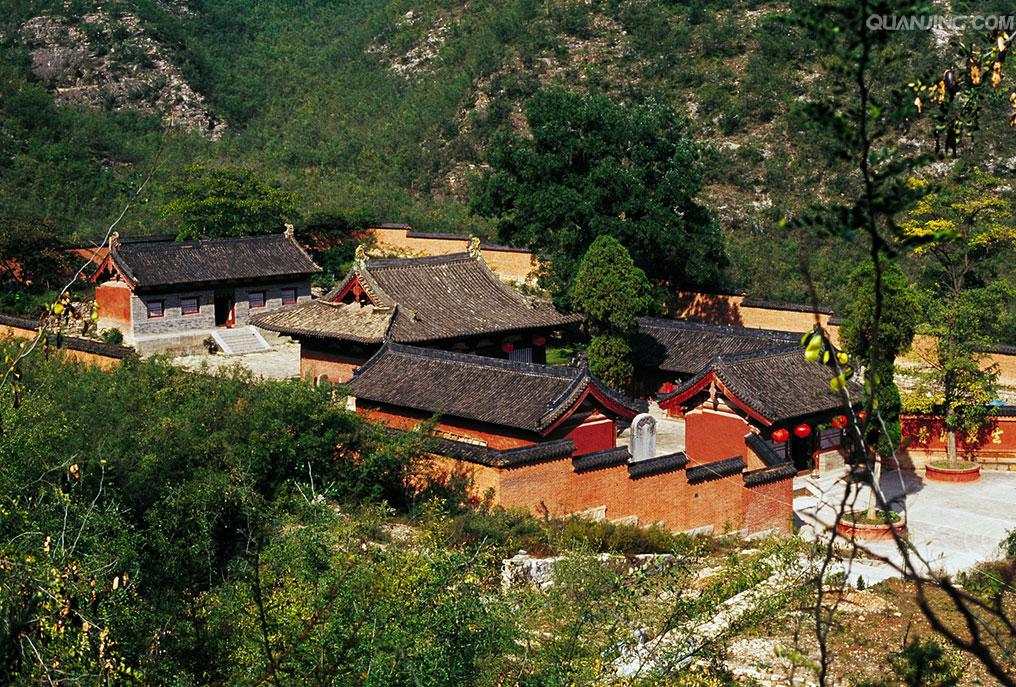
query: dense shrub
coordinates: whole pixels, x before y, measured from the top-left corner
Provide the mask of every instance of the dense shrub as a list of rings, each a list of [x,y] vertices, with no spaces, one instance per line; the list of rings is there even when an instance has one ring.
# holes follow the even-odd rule
[[[123,343],[124,339],[122,331],[116,328],[108,328],[102,330],[100,333],[100,337],[103,342],[117,345]]]
[[[694,539],[685,535],[676,534],[657,526],[649,527],[600,521],[579,517],[560,519],[541,519],[523,511],[499,508],[486,508],[477,510],[467,510],[446,518],[440,529],[441,535],[448,544],[458,546],[493,548],[505,555],[512,555],[521,549],[535,556],[550,555],[576,550],[598,553],[637,554],[672,553],[691,550],[699,544]]]
[[[421,446],[412,437],[394,437],[332,404],[328,389],[293,381],[257,381],[237,370],[211,376],[182,371],[160,360],[128,360],[109,372],[34,356],[24,365],[19,407],[12,411],[12,386],[0,393],[4,430],[0,437],[0,557],[6,569],[0,579],[0,605],[7,614],[0,621],[0,657],[7,675],[31,674],[33,662],[23,662],[21,622],[36,622],[41,628],[38,650],[71,670],[98,671],[114,681],[131,671],[152,669],[153,683],[176,672],[197,680],[220,662],[230,626],[209,626],[209,607],[195,601],[222,585],[250,585],[258,547],[271,546],[292,503],[386,503],[405,509],[416,495],[405,488]],[[88,625],[57,614],[62,604],[87,611]],[[145,647],[153,640],[160,648],[152,655]],[[50,594],[56,606],[39,605]],[[101,648],[96,624],[104,630]]]

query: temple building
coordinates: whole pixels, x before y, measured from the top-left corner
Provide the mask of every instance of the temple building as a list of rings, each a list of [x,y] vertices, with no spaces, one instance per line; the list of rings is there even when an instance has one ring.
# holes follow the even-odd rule
[[[823,460],[841,461],[845,422],[843,397],[830,389],[831,368],[804,360],[802,347],[794,341],[778,349],[716,356],[677,388],[658,396],[659,407],[672,416],[684,419],[686,427],[686,450],[703,459],[719,459],[741,453],[751,440],[756,454],[771,453],[768,463],[785,461],[799,471],[810,471],[820,466]],[[852,384],[855,397],[859,390]]]
[[[522,363],[545,363],[548,336],[578,323],[581,317],[559,313],[549,302],[523,295],[503,282],[488,268],[477,249],[467,252],[424,258],[369,259],[359,250],[357,266],[324,298],[257,316],[252,322],[260,328],[295,338],[301,343],[301,377],[314,381],[347,382],[355,370],[377,352],[385,341],[502,358]]]
[[[644,395],[651,396],[669,392],[698,373],[718,356],[775,351],[797,343],[802,335],[792,332],[698,323],[647,317],[639,318],[637,342],[639,353],[637,361],[639,389]]]
[[[107,255],[91,279],[97,284],[95,295],[99,311],[99,329],[113,328],[121,330],[125,342],[142,353],[163,352],[191,352],[200,350],[209,337],[224,353],[243,353],[270,348],[262,334],[249,325],[252,315],[311,300],[311,276],[320,270],[288,230],[283,234],[176,242],[173,238],[113,239]]]
[[[560,367],[388,343],[358,369],[348,384],[358,413],[400,432],[421,429],[432,435],[432,470],[467,478],[473,498],[549,516],[575,515],[648,525],[659,524],[675,531],[734,531],[789,530],[792,510],[791,483],[796,471],[783,455],[743,426],[738,427],[740,444],[715,446],[708,439],[708,427],[698,428],[696,423],[710,421],[705,413],[689,413],[685,422],[689,439],[683,451],[656,442],[656,417],[647,413],[648,403],[623,396],[605,387],[585,366]]]

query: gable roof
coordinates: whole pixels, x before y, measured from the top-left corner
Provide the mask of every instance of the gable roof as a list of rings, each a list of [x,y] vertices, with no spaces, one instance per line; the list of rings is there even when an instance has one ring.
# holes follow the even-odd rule
[[[765,352],[735,356],[718,356],[696,375],[675,391],[660,398],[660,407],[672,408],[707,390],[711,383],[715,382],[723,394],[735,405],[764,425],[771,425],[802,417],[831,412],[841,408],[843,403],[841,395],[831,390],[829,384],[834,374],[829,367],[804,360],[802,347],[795,344],[774,352]]]
[[[389,310],[391,340],[401,343],[418,343],[525,330],[559,329],[580,322],[581,316],[560,314],[550,303],[527,297],[503,283],[481,260],[465,253],[421,258],[373,259],[351,271],[323,300],[333,302],[341,300],[355,287],[363,291],[375,307]],[[293,324],[293,316],[285,317],[271,313],[258,316],[254,323],[262,327],[285,334],[354,341],[358,331],[355,325],[345,322],[346,313],[301,304],[308,311],[299,316],[299,324]],[[374,337],[372,341],[380,343],[384,335]]]
[[[800,340],[800,334],[783,331],[716,325],[647,317],[641,317],[638,322],[638,331],[645,341],[643,346],[644,352],[640,357],[640,367],[652,368],[684,375],[691,375],[698,372],[718,355],[732,355],[777,350]]]
[[[394,313],[394,308],[354,303],[336,303],[318,299],[281,308],[254,316],[250,321],[258,327],[292,336],[303,337],[336,339],[361,344],[380,343],[384,338]]]
[[[357,370],[348,385],[357,399],[530,431],[546,435],[570,415],[587,397],[592,396],[607,413],[630,419],[647,408],[645,402],[627,398],[607,388],[584,367],[559,367],[518,362],[389,343],[382,347],[370,360]]]
[[[170,238],[127,239],[114,242],[106,260],[96,274],[102,274],[107,266],[114,269],[135,288],[151,288],[296,277],[303,277],[322,271],[289,233],[268,235],[211,239],[188,241],[177,241]]]

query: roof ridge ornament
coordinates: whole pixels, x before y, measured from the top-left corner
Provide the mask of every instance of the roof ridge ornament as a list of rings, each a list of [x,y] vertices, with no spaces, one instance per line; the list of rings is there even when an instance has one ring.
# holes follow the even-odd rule
[[[294,238],[295,234],[295,229],[293,224],[289,223],[284,223],[284,235],[288,238]]]
[[[590,375],[588,352],[581,350],[574,355],[573,364],[581,370],[583,374]]]
[[[468,253],[471,258],[476,259],[481,259],[481,242],[480,238],[474,235],[470,235],[468,243]]]

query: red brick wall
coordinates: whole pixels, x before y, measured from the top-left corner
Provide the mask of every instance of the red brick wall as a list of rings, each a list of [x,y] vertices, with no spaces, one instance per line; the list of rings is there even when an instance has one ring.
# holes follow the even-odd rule
[[[430,456],[426,464],[422,467],[421,474],[422,479],[418,480],[420,486],[425,486],[432,480],[444,481],[450,478],[464,478],[469,486],[469,501],[475,506],[479,505],[487,499],[488,495],[493,498],[493,503],[500,503],[500,470],[491,467],[474,464],[442,456]]]
[[[432,470],[471,475],[473,496],[479,500],[488,492],[493,493],[498,506],[524,508],[536,514],[557,517],[604,507],[610,521],[635,515],[642,526],[658,523],[674,531],[682,531],[713,525],[718,531],[735,530],[748,526],[754,531],[773,527],[788,528],[792,511],[789,480],[777,485],[765,485],[749,492],[740,474],[693,485],[689,484],[684,469],[637,479],[630,478],[627,464],[576,474],[570,457],[506,469],[493,469],[444,458],[433,459]],[[479,426],[463,421],[441,421],[435,428],[440,432],[484,440],[492,448],[504,449],[533,444],[540,438],[504,430],[502,434],[492,432],[490,426]],[[562,432],[576,443],[578,453],[612,447],[616,442],[613,423],[597,413]],[[406,430],[415,428],[427,416],[404,409],[362,405],[357,411],[371,420]],[[711,412],[702,426],[740,432],[737,450],[721,449],[719,459],[746,453],[743,441],[744,427],[730,422],[730,416]],[[777,491],[780,501],[758,497]],[[697,464],[710,461],[694,456]]]
[[[553,461],[503,470],[500,478],[499,503],[507,507],[522,507],[537,513],[560,516],[605,506],[607,519],[612,520],[635,515],[642,526],[658,523],[673,531],[683,531],[712,525],[719,531],[740,529],[745,523],[743,512],[745,497],[742,476],[738,475],[691,485],[682,470],[631,480],[626,464],[579,474],[573,470],[570,458]],[[780,519],[789,523],[791,507],[787,506]]]
[[[704,406],[700,406],[685,414],[686,452],[691,459],[698,462],[711,462],[745,454],[744,436],[749,432],[749,425],[743,418],[731,412],[722,410],[713,410]]]
[[[132,334],[131,300],[132,290],[124,282],[107,282],[97,286],[95,290],[95,298],[98,308],[101,328],[118,328],[128,334]]]
[[[323,375],[327,375],[330,382],[335,383],[346,383],[353,377],[353,371],[364,363],[370,357],[371,352],[366,351],[361,354],[343,353],[317,348],[312,345],[302,341],[300,349],[300,372],[301,378],[314,382]]]
[[[741,473],[696,484],[688,484],[683,471],[678,477],[687,491],[687,525],[679,529],[688,529],[712,525],[719,531],[741,529],[744,525],[743,502],[743,480]],[[695,461],[689,464],[689,468],[703,463]]]
[[[499,450],[517,448],[534,444],[537,438],[521,431],[514,432],[506,427],[496,433],[476,424],[461,419],[441,420],[435,425],[435,431],[461,437],[468,437],[485,442],[487,446]],[[357,411],[372,421],[381,423],[397,429],[413,430],[422,422],[429,420],[430,415],[399,408],[389,408],[358,403]]]
[[[744,489],[743,494],[744,503],[743,507],[745,515],[744,525],[749,531],[756,532],[774,528],[784,532],[790,532],[792,527],[793,480],[789,479]]]
[[[583,422],[565,434],[565,438],[570,438],[576,446],[574,455],[579,456],[588,453],[616,447],[616,427],[613,421],[599,413],[594,413]]]
[[[1016,457],[1016,417],[993,417],[985,427],[974,437],[968,437],[962,432],[957,434],[958,450],[963,453],[990,454],[994,453]],[[946,451],[946,438],[943,418],[935,416],[905,416],[901,417],[904,440],[910,447],[942,452]]]
[[[1016,464],[1016,417],[994,417],[973,437],[968,437],[963,433],[957,433],[957,449],[962,458],[973,459],[986,464],[995,463],[1003,469],[1012,469]],[[945,428],[943,418],[936,416],[904,415],[901,419],[904,449],[901,453],[901,465],[906,468],[923,469],[928,461],[944,460],[947,456]]]

